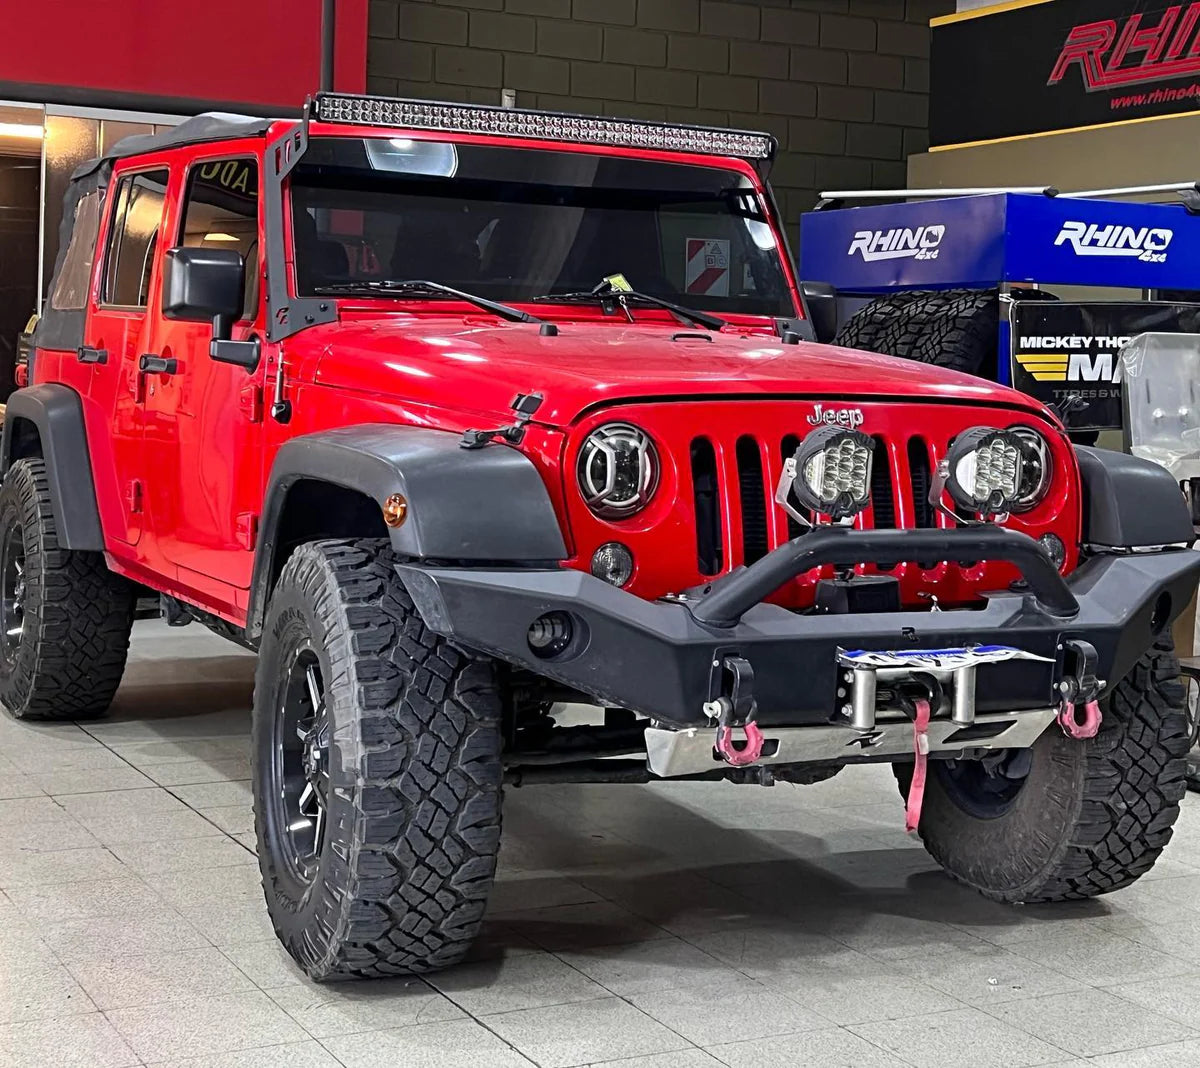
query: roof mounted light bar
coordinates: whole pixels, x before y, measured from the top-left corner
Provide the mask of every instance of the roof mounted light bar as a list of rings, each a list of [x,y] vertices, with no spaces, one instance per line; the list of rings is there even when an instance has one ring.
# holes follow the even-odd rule
[[[327,123],[394,127],[522,138],[737,157],[753,161],[772,161],[777,145],[775,138],[766,133],[695,126],[687,126],[521,109],[407,99],[320,93],[309,103],[309,117]]]

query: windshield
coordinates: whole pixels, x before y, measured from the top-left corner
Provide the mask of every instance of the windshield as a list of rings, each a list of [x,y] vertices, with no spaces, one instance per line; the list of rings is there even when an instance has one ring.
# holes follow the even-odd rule
[[[513,302],[589,290],[608,275],[622,274],[632,289],[697,309],[768,316],[795,314],[775,240],[751,181],[734,171],[589,153],[468,145],[400,138],[314,138],[291,178],[297,292],[309,296],[326,286],[385,279],[425,279],[500,301]]]

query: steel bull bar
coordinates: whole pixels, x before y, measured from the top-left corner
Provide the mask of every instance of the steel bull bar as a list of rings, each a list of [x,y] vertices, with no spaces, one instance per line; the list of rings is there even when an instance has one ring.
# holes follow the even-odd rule
[[[1200,578],[1200,554],[1181,549],[1093,556],[1064,580],[1037,542],[1023,534],[990,525],[949,530],[861,531],[830,527],[804,534],[757,561],[682,597],[651,603],[575,569],[464,568],[405,563],[396,567],[426,625],[458,643],[564,684],[602,704],[633,709],[655,719],[657,728],[713,728],[714,701],[735,703],[732,685],[751,685],[756,724],[763,728],[805,728],[788,734],[816,740],[817,727],[852,730],[843,656],[846,650],[923,650],[980,645],[1009,645],[1030,654],[1030,659],[979,666],[973,708],[978,720],[1026,711],[1044,714],[1058,705],[1070,647],[1084,642],[1096,652],[1091,668],[1110,684],[1122,678],[1189,602]],[[830,614],[798,613],[762,601],[784,583],[818,566],[869,562],[885,566],[924,559],[963,563],[983,560],[1011,562],[1024,578],[1015,588],[981,594],[982,604],[971,609]],[[534,647],[532,631],[552,623],[568,638],[552,647]],[[821,760],[820,746],[796,745],[791,761]],[[965,705],[960,703],[957,730],[966,726]]]

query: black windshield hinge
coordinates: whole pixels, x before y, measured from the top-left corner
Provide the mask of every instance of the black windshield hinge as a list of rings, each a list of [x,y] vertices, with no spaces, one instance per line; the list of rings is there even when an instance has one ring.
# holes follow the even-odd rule
[[[523,439],[526,427],[545,399],[541,393],[518,393],[510,403],[511,410],[516,414],[516,418],[512,424],[489,430],[468,429],[464,433],[460,444],[461,448],[473,450],[482,448],[498,438],[511,444],[519,444]]]

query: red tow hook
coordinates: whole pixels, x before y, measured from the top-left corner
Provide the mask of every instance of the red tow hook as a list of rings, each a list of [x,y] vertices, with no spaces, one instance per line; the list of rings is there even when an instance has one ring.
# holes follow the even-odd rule
[[[736,767],[742,767],[756,763],[761,758],[764,742],[764,735],[753,721],[747,723],[742,727],[745,737],[743,747],[739,749],[733,739],[734,728],[730,726],[720,726],[717,731],[716,749],[727,763]]]
[[[1091,739],[1097,736],[1102,720],[1102,714],[1097,699],[1091,699],[1084,704],[1084,715],[1081,721],[1077,714],[1077,705],[1070,701],[1063,701],[1058,714],[1058,721],[1063,731],[1068,737],[1079,740]]]
[[[757,763],[761,758],[764,746],[763,734],[754,721],[757,709],[753,694],[754,672],[749,662],[743,658],[731,655],[714,662],[714,667],[720,669],[714,680],[720,694],[704,706],[705,713],[717,721],[715,748],[727,764],[736,767],[743,767]],[[739,728],[744,732],[744,742],[739,746],[733,739],[734,730]]]
[[[1070,639],[1063,643],[1066,653],[1074,658],[1075,674],[1065,676],[1059,686],[1062,699],[1057,717],[1059,725],[1067,737],[1078,740],[1085,740],[1095,738],[1101,726],[1102,714],[1097,700],[1104,683],[1096,675],[1098,657],[1095,648],[1088,642],[1078,639]],[[1078,709],[1081,704],[1084,709],[1083,718],[1078,717]]]

